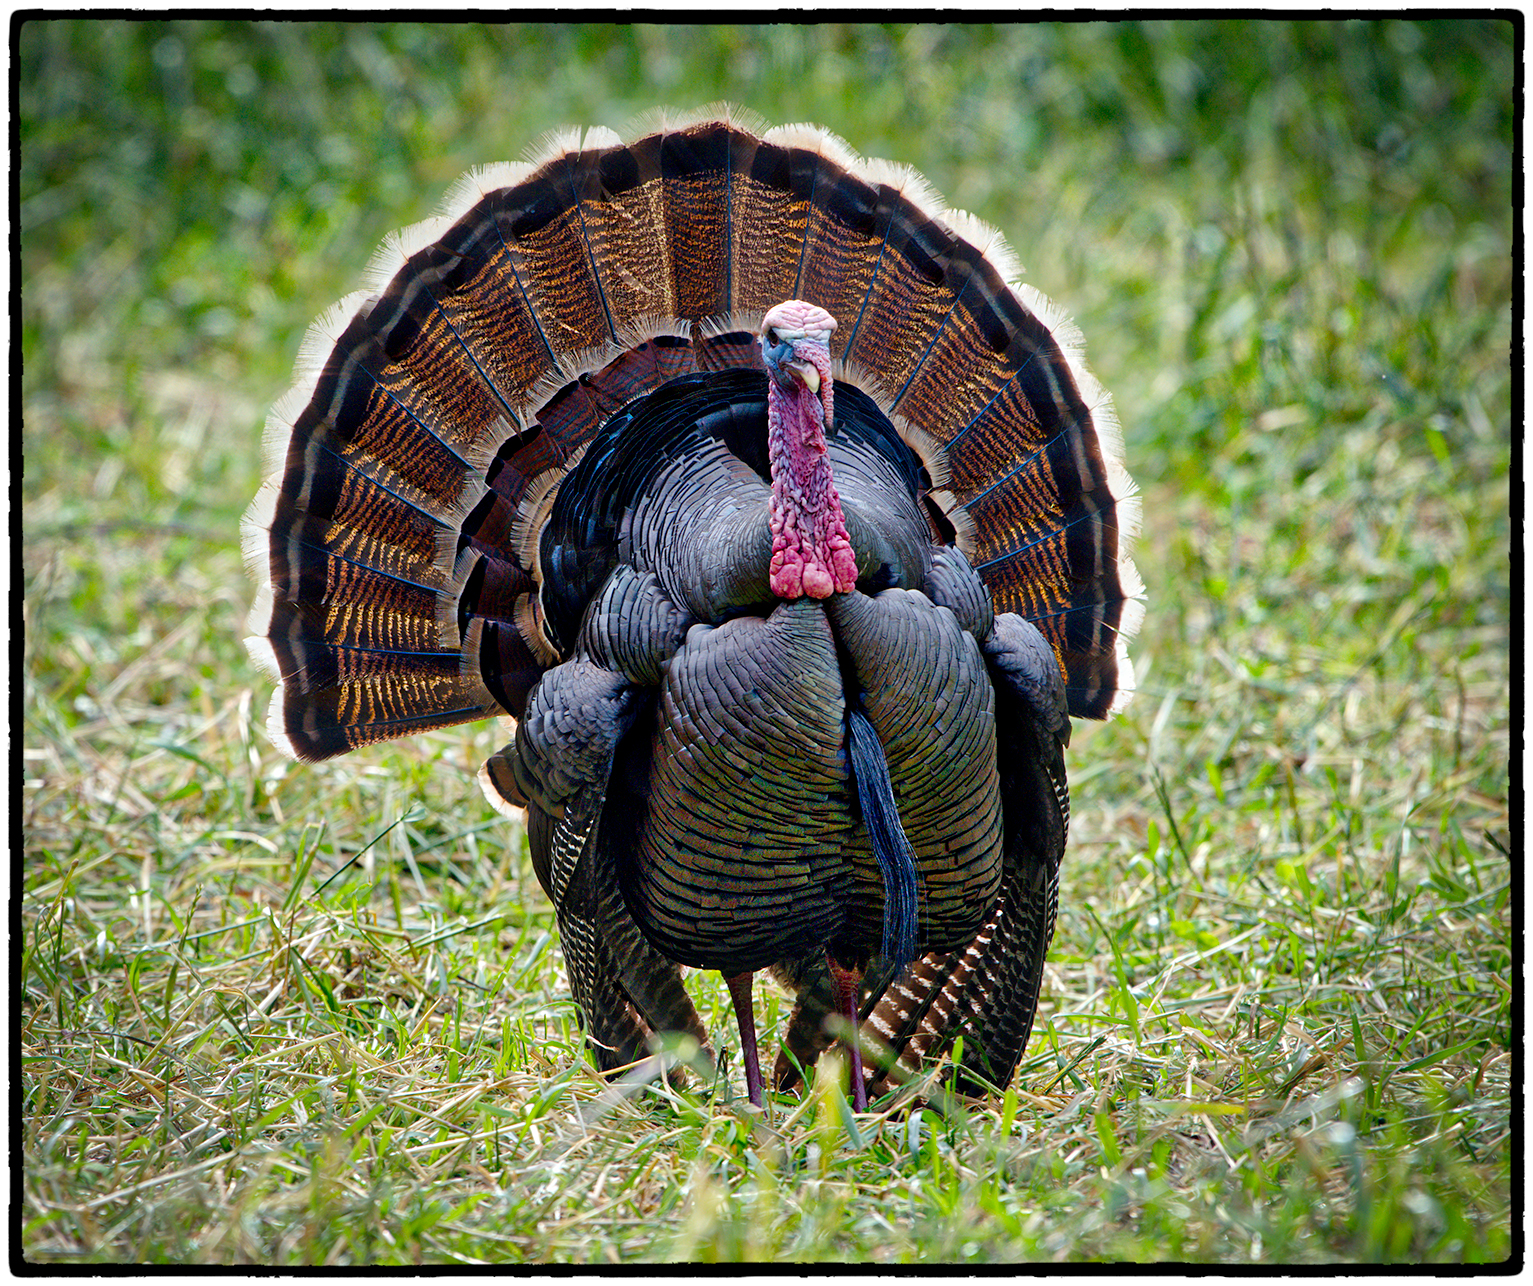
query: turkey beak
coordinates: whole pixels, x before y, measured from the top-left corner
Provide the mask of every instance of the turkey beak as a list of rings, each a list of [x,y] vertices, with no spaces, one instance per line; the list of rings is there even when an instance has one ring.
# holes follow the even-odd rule
[[[794,358],[784,362],[783,365],[796,374],[803,385],[812,393],[818,395],[820,388],[820,375],[814,364],[806,359]]]

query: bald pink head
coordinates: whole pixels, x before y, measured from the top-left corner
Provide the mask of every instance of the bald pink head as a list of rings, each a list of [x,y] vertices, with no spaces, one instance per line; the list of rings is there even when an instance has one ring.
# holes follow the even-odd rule
[[[773,547],[769,573],[773,593],[787,600],[803,596],[822,598],[854,588],[857,569],[827,454],[826,433],[834,418],[829,338],[837,323],[822,307],[794,299],[774,307],[763,318],[760,334],[764,360],[768,371],[768,430],[772,483],[771,523]]]

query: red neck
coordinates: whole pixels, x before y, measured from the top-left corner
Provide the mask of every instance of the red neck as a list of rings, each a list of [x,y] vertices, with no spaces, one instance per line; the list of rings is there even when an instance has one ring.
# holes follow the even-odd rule
[[[831,396],[829,379],[824,377],[818,395],[796,381],[787,389],[770,377],[768,399],[769,452],[772,476],[771,529],[774,537],[769,579],[773,593],[786,600],[806,596],[820,600],[838,592],[849,592],[855,585],[857,570],[826,448],[825,411]]]

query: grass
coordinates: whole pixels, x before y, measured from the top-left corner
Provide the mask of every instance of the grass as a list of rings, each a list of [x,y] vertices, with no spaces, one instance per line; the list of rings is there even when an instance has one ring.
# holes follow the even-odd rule
[[[1009,28],[441,28],[58,21],[20,29],[24,624],[19,959],[20,1257],[32,1264],[135,1262],[298,1266],[669,1261],[1495,1263],[1522,1258],[1512,1087],[1523,1013],[1513,959],[1509,772],[1513,27],[1490,22],[1097,24]],[[260,427],[310,319],[353,285],[382,234],[426,215],[460,169],[509,156],[561,122],[623,124],[641,109],[722,98],[745,102],[772,120],[821,119],[865,151],[917,165],[948,198],[1005,229],[1035,284],[1073,310],[1119,410],[1146,517],[1137,558],[1150,592],[1136,703],[1110,726],[1078,729],[1071,753],[1074,823],[1040,1023],[1016,1079],[999,1099],[854,1117],[829,1078],[753,1117],[738,1074],[607,1096],[584,1057],[548,907],[517,832],[488,811],[471,776],[504,733],[476,725],[306,768],[282,761],[260,727],[269,693],[238,644],[251,590],[239,564],[237,518],[258,483]],[[715,977],[692,977],[705,1020],[732,1051],[727,993]],[[783,999],[762,994],[757,1023],[775,1032]]]

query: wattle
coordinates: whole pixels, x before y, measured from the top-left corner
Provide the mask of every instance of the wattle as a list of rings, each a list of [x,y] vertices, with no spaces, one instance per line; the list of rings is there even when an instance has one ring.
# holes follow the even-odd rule
[[[821,397],[801,385],[785,390],[774,378],[770,385],[768,404],[769,449],[772,469],[772,518],[773,548],[769,571],[771,589],[779,598],[792,599],[804,596],[822,600],[838,592],[848,592],[856,585],[856,566],[826,448]]]

